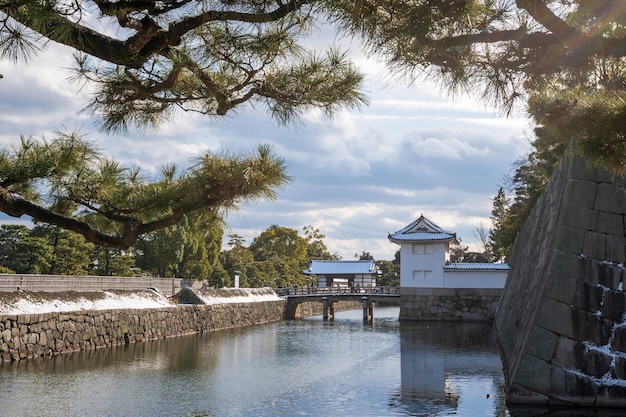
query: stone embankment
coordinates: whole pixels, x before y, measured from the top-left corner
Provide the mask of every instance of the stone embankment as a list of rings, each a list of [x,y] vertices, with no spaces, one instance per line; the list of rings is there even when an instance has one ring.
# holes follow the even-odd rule
[[[476,321],[480,322],[493,320],[499,301],[503,289],[475,288],[402,288],[400,320],[426,320],[449,321]]]
[[[190,334],[278,321],[283,317],[285,300],[263,302],[202,305],[180,305],[169,308],[149,309],[94,310],[70,312],[54,312],[34,314],[0,315],[0,360],[11,361],[43,356],[51,356],[64,353],[121,345],[138,342],[168,338]]]
[[[246,294],[244,290],[183,291],[189,297],[195,292],[195,304],[175,304],[158,307],[142,308],[139,301],[136,308],[88,309],[73,311],[49,311],[15,314],[3,314],[0,307],[0,362],[18,361],[30,358],[52,356],[65,353],[116,346],[231,328],[275,322],[284,319],[286,302],[275,295],[271,290],[266,289]],[[19,306],[21,301],[28,299],[41,307],[41,297],[30,297],[27,292],[15,293],[0,293],[0,301],[10,299],[13,306]],[[322,303],[306,303],[302,310],[302,316],[321,314]],[[71,298],[64,293],[58,295],[57,305],[68,305],[68,298],[77,299],[85,306],[81,293],[74,293]],[[355,306],[350,303],[338,303],[337,311],[361,307],[359,303]],[[90,306],[97,301],[92,293]]]
[[[587,166],[581,159],[565,155],[521,231],[510,256],[510,272],[496,315],[495,323],[504,366],[506,400],[510,404],[516,403],[558,407],[567,406],[626,407],[626,302],[624,264],[626,260],[626,177],[615,176],[605,171]]]

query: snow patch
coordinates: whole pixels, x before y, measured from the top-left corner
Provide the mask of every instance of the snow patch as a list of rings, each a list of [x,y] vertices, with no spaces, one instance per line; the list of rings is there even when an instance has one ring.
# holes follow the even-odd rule
[[[14,293],[0,293],[0,315],[36,314],[54,312],[65,312],[91,310],[124,309],[142,309],[175,307],[166,297],[153,291],[104,291],[84,293],[67,292],[63,293],[44,293],[40,292],[34,293],[21,291]]]
[[[609,375],[608,373],[601,378],[597,378],[586,374],[579,370],[564,369],[564,371],[575,375],[581,378],[586,379],[592,380],[596,385],[607,386],[615,386],[626,387],[626,380],[616,379]]]
[[[54,293],[21,291],[0,293],[0,315],[34,314],[56,312],[66,312],[92,310],[172,308],[177,305],[162,294],[152,290],[134,291],[112,291],[76,292],[71,291]],[[238,289],[210,289],[194,291],[204,304],[246,303],[283,300],[270,288]]]
[[[271,288],[249,288],[247,289],[229,289],[225,291],[223,290],[202,290],[196,291],[196,295],[207,305],[212,304],[243,303],[273,301],[282,300]]]

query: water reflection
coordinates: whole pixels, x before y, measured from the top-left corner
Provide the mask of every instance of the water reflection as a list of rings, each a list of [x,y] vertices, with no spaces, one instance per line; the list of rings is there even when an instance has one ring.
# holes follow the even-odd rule
[[[503,379],[500,361],[491,326],[480,324],[397,322],[398,308],[378,308],[373,325],[363,325],[361,310],[338,313],[334,322],[325,322],[319,317],[183,337],[0,365],[0,414],[10,416],[147,416],[221,417],[234,416],[399,416],[593,417],[626,416],[622,414],[581,413],[581,411],[548,414],[546,410],[507,410],[503,397]]]
[[[581,408],[571,409],[551,410],[541,407],[523,407],[518,406],[509,408],[509,415],[512,417],[626,417],[626,410],[608,409],[597,409]]]
[[[411,416],[456,415],[493,416],[506,416],[506,408],[503,397],[503,380],[501,367],[491,325],[482,323],[401,322],[400,327],[401,355],[401,389],[391,400],[391,404],[404,410]]]

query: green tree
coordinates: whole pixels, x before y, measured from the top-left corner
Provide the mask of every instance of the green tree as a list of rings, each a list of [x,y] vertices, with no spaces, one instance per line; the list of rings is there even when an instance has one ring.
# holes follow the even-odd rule
[[[259,266],[259,261],[268,263],[259,269],[259,276],[255,277],[248,275],[248,279],[251,285],[289,286],[306,284],[306,280],[301,271],[308,266],[309,260],[307,253],[307,241],[299,235],[297,230],[279,226],[273,225],[254,238],[249,248],[253,255],[255,261],[255,265]]]
[[[11,259],[17,252],[18,244],[26,237],[30,234],[29,229],[23,225],[18,225],[2,224],[0,227],[0,264],[11,269],[9,263],[13,260]]]
[[[535,130],[536,139],[532,143],[534,150],[524,158],[517,160],[515,171],[512,176],[505,179],[506,185],[511,194],[510,198],[505,196],[504,189],[500,188],[493,202],[492,218],[493,228],[490,234],[490,244],[495,245],[497,259],[502,259],[508,254],[517,236],[548,181],[555,167],[565,152],[568,141],[561,132],[539,126]]]
[[[180,1],[148,2],[97,0],[68,3],[53,0],[44,2],[0,1],[0,56],[21,59],[35,53],[50,40],[77,50],[74,80],[89,84],[95,91],[86,109],[101,116],[101,126],[108,131],[124,130],[130,125],[142,126],[159,124],[177,110],[191,111],[213,116],[222,116],[244,104],[263,104],[280,123],[296,120],[303,111],[316,107],[330,115],[344,106],[354,107],[366,102],[358,90],[363,78],[342,52],[331,49],[321,54],[306,51],[300,43],[314,23],[316,7],[300,0],[272,1]],[[95,25],[99,21],[105,21],[106,25]]]
[[[497,194],[493,200],[491,218],[493,226],[489,236],[493,255],[496,260],[503,260],[508,254],[515,240],[516,236],[515,230],[509,226],[512,224],[510,216],[510,202],[503,188],[500,187]]]
[[[39,237],[43,239],[52,247],[53,253],[49,268],[44,272],[48,274],[59,275],[85,275],[90,274],[93,260],[95,246],[91,243],[86,241],[83,236],[60,228],[43,224],[38,224],[30,230],[29,235],[33,237]]]
[[[2,225],[0,228],[0,257],[1,265],[10,270],[16,273],[25,274],[43,274],[48,272],[54,259],[53,247],[48,243],[46,239],[38,236],[31,236],[30,231],[26,226],[20,225]]]
[[[330,253],[323,239],[326,237],[319,229],[311,225],[303,226],[304,238],[307,243],[307,255],[309,260],[328,260],[339,259],[339,255]]]
[[[285,172],[284,161],[274,155],[269,146],[259,146],[256,152],[249,155],[219,155],[208,153],[197,159],[194,165],[185,171],[178,172],[176,166],[163,167],[160,179],[154,182],[145,181],[138,169],[128,168],[99,154],[93,145],[74,134],[60,134],[48,143],[22,138],[21,143],[11,150],[0,151],[0,210],[12,216],[28,215],[36,220],[79,233],[96,245],[126,249],[141,235],[176,224],[187,214],[201,213],[218,218],[223,212],[236,207],[240,202],[264,198],[275,199],[275,191],[291,180]]]
[[[109,247],[95,247],[94,273],[97,275],[106,276],[136,276],[140,274],[140,270],[135,265],[135,258],[133,254],[124,250],[108,248]]]
[[[377,285],[384,286],[400,286],[400,267],[399,263],[394,260],[393,261],[385,260],[379,260],[381,261],[376,261],[376,265],[381,272],[377,281]]]
[[[137,264],[145,272],[164,277],[180,277],[195,280],[207,280],[215,272],[221,268],[219,256],[221,248],[223,230],[220,222],[213,217],[200,214],[186,216],[177,224],[141,237],[135,246],[135,257]]]
[[[223,251],[220,255],[220,262],[229,277],[234,276],[234,271],[240,271],[240,287],[255,287],[251,282],[255,280],[249,267],[255,263],[254,256],[250,250],[241,243],[239,244],[230,245],[230,249]],[[221,281],[221,277],[219,277],[220,281],[215,280],[219,284]],[[216,285],[213,282],[212,285]]]
[[[10,258],[6,266],[17,273],[32,274],[45,274],[49,269],[54,256],[53,249],[43,238],[37,237],[27,236],[16,244],[16,252]]]
[[[232,234],[228,235],[229,239],[228,246],[232,248],[236,247],[240,247],[244,245],[245,243],[245,239],[241,236],[237,234]]]
[[[364,251],[363,250],[361,255],[359,255],[355,253],[355,258],[358,258],[358,260],[374,260],[374,257],[368,252]]]
[[[365,102],[358,90],[363,79],[344,55],[333,51],[315,55],[300,46],[316,20],[329,22],[349,36],[361,36],[368,53],[384,59],[390,69],[413,80],[423,76],[434,79],[451,92],[468,91],[499,105],[507,114],[531,92],[544,91],[554,106],[552,123],[559,123],[576,137],[576,152],[618,173],[625,169],[626,93],[619,83],[621,62],[626,55],[624,34],[626,15],[619,2],[544,0],[501,1],[497,0],[443,1],[435,0],[270,0],[154,2],[98,0],[68,3],[52,0],[44,2],[0,1],[0,56],[21,59],[35,52],[49,40],[77,49],[76,78],[91,84],[96,91],[87,109],[102,116],[102,127],[109,130],[124,129],[129,125],[156,125],[178,108],[210,115],[222,115],[243,104],[263,103],[280,122],[294,120],[304,109],[319,108],[330,114],[343,106],[357,106]],[[100,32],[93,23],[96,19],[108,22]]]
[[[280,259],[287,258],[303,267],[308,266],[307,247],[307,241],[299,235],[297,230],[292,229],[272,224],[269,228],[262,232],[259,236],[255,237],[249,247],[253,254],[255,260],[262,261],[275,261]]]

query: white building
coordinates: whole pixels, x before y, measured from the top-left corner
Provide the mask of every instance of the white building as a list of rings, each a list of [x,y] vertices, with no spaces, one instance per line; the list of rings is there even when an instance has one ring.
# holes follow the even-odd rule
[[[509,265],[500,263],[490,264],[450,263],[450,245],[457,242],[456,234],[442,229],[422,215],[416,220],[402,229],[388,236],[390,241],[400,245],[400,320],[440,320],[487,321],[493,319],[508,273]]]
[[[301,271],[305,274],[310,275],[315,275],[318,279],[318,287],[346,287],[350,288],[358,286],[361,288],[371,288],[376,286],[376,280],[379,272],[374,260],[343,261],[341,260],[311,260],[308,269]]]
[[[500,263],[450,263],[450,245],[457,242],[456,234],[442,229],[422,215],[419,218],[402,229],[388,236],[390,241],[400,245],[400,288],[489,288],[500,289],[504,288],[509,268],[508,264]]]

